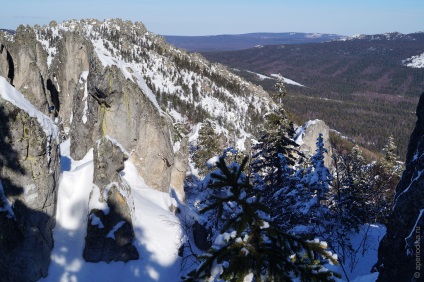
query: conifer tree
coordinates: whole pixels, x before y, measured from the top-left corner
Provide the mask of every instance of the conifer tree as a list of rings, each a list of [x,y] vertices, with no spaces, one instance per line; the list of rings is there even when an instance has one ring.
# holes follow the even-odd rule
[[[388,138],[387,142],[382,150],[384,155],[382,160],[382,164],[383,166],[387,171],[389,173],[400,177],[401,173],[403,169],[402,165],[399,164],[399,157],[397,154],[397,147],[395,144],[393,135],[392,135]]]
[[[278,90],[276,99],[279,101],[277,107],[265,116],[265,122],[262,130],[262,134],[257,144],[253,147],[254,151],[252,167],[253,172],[265,175],[265,182],[270,186],[278,187],[285,180],[284,175],[287,174],[287,170],[286,166],[293,167],[295,164],[299,156],[302,156],[298,149],[298,144],[293,139],[295,132],[293,124],[289,119],[286,112],[283,107],[281,99],[287,94],[282,80],[280,78],[274,88]],[[282,163],[282,157],[285,158],[283,166],[279,165]]]
[[[215,132],[215,125],[209,120],[201,125],[199,132],[199,136],[197,140],[197,145],[193,153],[193,160],[198,168],[201,175],[205,175],[210,171],[206,163],[209,159],[220,154],[221,152],[218,141],[218,136]]]
[[[324,163],[324,154],[328,153],[324,145],[322,133],[320,133],[317,139],[316,146],[317,147],[316,152],[310,159],[311,167],[308,168],[302,180],[305,184],[317,198],[317,202],[323,204],[324,201],[327,200],[327,196],[329,192],[329,185],[333,178],[329,170]]]
[[[205,213],[211,211],[219,216],[217,218],[221,223],[220,233],[216,238],[212,247],[204,254],[199,257],[201,265],[187,276],[184,281],[196,281],[213,277],[229,281],[243,281],[246,276],[250,275],[253,281],[294,281],[295,278],[299,278],[303,281],[335,281],[336,274],[326,269],[322,264],[330,262],[337,264],[337,258],[327,251],[325,242],[313,241],[305,241],[284,232],[277,227],[269,216],[267,207],[261,202],[261,194],[262,188],[251,184],[248,177],[243,173],[244,167],[247,163],[247,156],[240,165],[235,162],[227,166],[225,160],[222,156],[217,164],[218,170],[211,174],[211,181],[207,188],[215,190],[211,195],[207,204],[200,212]],[[217,266],[221,269],[218,273],[212,273]]]

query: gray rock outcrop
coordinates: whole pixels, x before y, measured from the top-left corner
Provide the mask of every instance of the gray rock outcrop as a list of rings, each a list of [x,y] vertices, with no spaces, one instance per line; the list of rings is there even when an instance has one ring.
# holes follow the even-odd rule
[[[377,281],[385,282],[398,281],[421,281],[424,277],[424,269],[422,266],[422,253],[424,225],[424,219],[423,215],[424,211],[424,132],[424,92],[420,98],[416,113],[417,117],[417,121],[409,142],[406,159],[406,168],[396,189],[396,193],[393,210],[387,226],[387,232],[380,244],[378,252],[378,262],[375,266],[379,272],[379,277]]]
[[[5,196],[11,205],[14,217],[3,210],[6,204],[0,194],[0,281],[35,281],[42,277],[47,276],[50,259],[50,253],[53,247],[52,229],[55,225],[55,221],[57,190],[57,185],[60,171],[57,141],[46,135],[36,118],[30,116],[23,110],[0,98],[0,180]]]
[[[89,70],[89,56],[92,55],[93,49],[92,45],[81,33],[75,32],[68,32],[63,34],[63,38],[58,42],[58,51],[52,62],[52,64],[49,70],[49,77],[46,82],[47,90],[51,97],[61,122],[61,123],[65,129],[70,127],[74,96],[77,90],[76,88],[82,73]]]
[[[188,164],[188,158],[189,154],[188,145],[188,138],[184,137],[181,141],[179,150],[175,153],[174,164],[171,171],[171,180],[170,185],[178,194],[182,198],[181,200],[185,199],[184,183],[186,176],[186,172]]]
[[[88,218],[86,241],[83,253],[84,260],[91,262],[106,261],[126,261],[139,259],[139,255],[133,244],[135,237],[132,222],[130,209],[127,200],[128,198],[123,196],[123,191],[129,194],[129,188],[124,185],[120,180],[119,172],[124,169],[124,161],[129,157],[122,150],[110,140],[106,138],[102,138],[98,143],[94,151],[94,177],[93,181],[96,186],[97,193],[92,193],[90,201],[98,202],[106,204],[107,208],[103,210],[97,208],[91,209]]]
[[[48,114],[49,102],[47,98],[45,85],[47,78],[47,55],[42,46],[36,39],[35,31],[30,27],[21,25],[17,29],[16,34],[12,42],[4,40],[0,43],[0,76],[8,78],[10,83],[17,89],[35,106],[44,114]]]
[[[97,140],[106,135],[110,136],[118,141],[131,155],[131,160],[136,166],[140,174],[149,186],[158,190],[168,193],[171,180],[171,173],[174,162],[174,154],[170,139],[171,129],[167,119],[149,99],[137,84],[126,78],[116,66],[103,67],[96,55],[92,54],[90,58],[87,82],[80,83],[74,96],[73,113],[73,121],[71,127],[71,156],[76,159],[81,159]],[[87,83],[87,97],[84,101],[85,83]]]
[[[317,139],[320,133],[323,135],[324,146],[327,150],[329,154],[325,154],[324,161],[325,166],[329,168],[332,164],[332,152],[330,140],[330,129],[328,125],[326,125],[324,121],[320,120],[314,120],[312,121],[308,121],[302,128],[299,134],[296,138],[296,140],[302,140],[300,147],[300,151],[304,152],[307,155],[314,155],[316,151],[316,145]]]

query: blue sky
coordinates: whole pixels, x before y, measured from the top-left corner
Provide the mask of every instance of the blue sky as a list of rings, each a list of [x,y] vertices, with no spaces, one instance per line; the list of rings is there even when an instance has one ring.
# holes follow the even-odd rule
[[[333,33],[344,35],[365,34],[372,34],[396,31],[404,33],[409,33],[424,30],[424,0],[357,0],[353,1],[341,0],[299,0],[295,1],[273,0],[215,0],[211,1],[197,0],[101,0],[10,0],[2,3],[0,14],[0,28],[16,29],[19,24],[46,24],[53,20],[60,22],[66,19],[96,18],[100,20],[119,17],[126,20],[139,21],[143,22],[149,30],[155,33],[165,35],[199,35],[236,34],[252,32],[310,32]]]

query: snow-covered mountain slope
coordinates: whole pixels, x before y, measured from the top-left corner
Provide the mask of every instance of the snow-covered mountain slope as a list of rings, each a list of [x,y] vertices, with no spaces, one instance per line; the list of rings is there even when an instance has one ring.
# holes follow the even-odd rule
[[[104,66],[117,66],[126,78],[138,84],[155,104],[172,117],[174,122],[183,123],[191,126],[208,118],[216,120],[223,126],[232,132],[243,130],[247,132],[253,131],[256,125],[262,121],[263,114],[274,106],[268,94],[259,87],[247,82],[229,71],[222,65],[210,63],[199,54],[191,54],[167,44],[163,37],[154,34],[147,31],[142,23],[125,22],[118,19],[102,21],[90,19],[78,21],[68,21],[58,24],[53,22],[49,26],[35,27],[36,37],[48,54],[47,63],[52,71],[56,64],[60,64],[60,57],[59,50],[61,41],[65,33],[76,33],[83,34],[86,39],[90,41],[98,57]]]

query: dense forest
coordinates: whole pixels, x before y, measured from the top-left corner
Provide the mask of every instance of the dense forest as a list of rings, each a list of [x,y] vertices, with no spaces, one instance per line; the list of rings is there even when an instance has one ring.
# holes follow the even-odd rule
[[[290,94],[285,102],[287,109],[296,116],[299,122],[316,118],[323,119],[334,129],[352,138],[363,146],[375,150],[381,150],[389,135],[394,135],[401,156],[405,155],[408,140],[415,118],[414,114],[419,95],[424,90],[424,72],[420,69],[405,66],[404,59],[421,54],[424,50],[424,35],[420,33],[406,35],[393,34],[392,39],[387,35],[383,38],[366,36],[357,39],[311,44],[283,45],[273,45],[237,51],[202,53],[209,60],[224,63],[249,80],[261,85],[267,90],[271,90],[275,80],[262,78],[246,70],[270,76],[279,73],[305,86],[301,87],[288,85]]]

